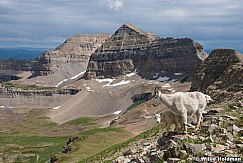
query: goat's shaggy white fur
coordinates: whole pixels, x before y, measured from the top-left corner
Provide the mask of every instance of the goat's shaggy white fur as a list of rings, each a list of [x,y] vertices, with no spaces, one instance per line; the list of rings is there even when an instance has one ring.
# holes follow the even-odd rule
[[[172,112],[170,109],[166,109],[164,110],[160,113],[159,114],[155,114],[155,116],[157,123],[159,123],[164,122],[165,124],[166,129],[166,133],[167,135],[170,129],[171,125],[175,124],[175,130],[173,131],[178,131],[179,127],[179,126],[183,126],[183,122],[181,117],[174,114]]]
[[[208,102],[212,100],[209,96],[204,94],[200,92],[179,92],[172,94],[162,94],[156,87],[155,91],[154,106],[158,106],[161,102],[165,104],[172,112],[174,115],[181,116],[183,124],[184,132],[187,132],[187,115],[191,115],[195,114],[197,118],[196,130],[199,129],[200,124],[202,116],[202,114]]]

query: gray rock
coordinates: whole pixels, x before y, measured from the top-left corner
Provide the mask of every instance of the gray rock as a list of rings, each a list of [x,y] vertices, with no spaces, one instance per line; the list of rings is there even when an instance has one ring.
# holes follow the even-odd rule
[[[226,133],[228,134],[225,134],[223,138],[225,139],[223,140],[227,140],[225,141],[229,142],[227,141],[232,142],[235,140],[233,135],[230,133]]]
[[[162,149],[166,149],[167,150],[172,149],[172,148],[177,146],[177,143],[171,139],[171,140],[166,141],[164,147],[163,145]]]
[[[215,148],[214,146],[212,150],[212,151],[216,152],[220,152],[225,150],[226,148],[227,150],[227,147],[221,144],[216,144]]]
[[[149,146],[150,146],[150,143],[146,142],[142,144],[144,145],[142,146],[146,146],[144,147]]]
[[[115,163],[129,163],[131,160],[128,158],[124,156],[119,156],[115,161]]]
[[[232,129],[233,131],[233,135],[236,136],[236,135],[243,136],[243,129],[238,127],[239,126],[237,126],[233,124]]]
[[[130,148],[131,149],[129,149],[122,154],[125,156],[126,156],[134,154],[136,151],[135,150]]]
[[[188,155],[186,150],[180,150],[179,153],[179,158],[184,158]]]
[[[215,133],[215,131],[216,133],[219,128],[219,126],[215,124],[211,124],[208,128],[208,132],[211,134]]]
[[[188,152],[194,154],[192,155],[196,155],[203,151],[207,149],[206,145],[204,144],[199,144],[187,143],[187,141],[184,145],[184,149]]]
[[[224,117],[225,117],[231,120],[235,120],[239,118],[235,117],[225,114]]]
[[[167,163],[178,163],[182,160],[181,159],[177,158],[168,158]]]
[[[241,102],[240,99],[237,103],[238,108],[239,107],[243,107],[243,102]]]

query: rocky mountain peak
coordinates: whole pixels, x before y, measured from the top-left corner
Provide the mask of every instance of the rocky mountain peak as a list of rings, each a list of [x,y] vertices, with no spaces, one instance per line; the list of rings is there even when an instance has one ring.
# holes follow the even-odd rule
[[[71,53],[79,55],[86,55],[90,56],[92,52],[93,52],[99,47],[100,47],[103,42],[108,38],[109,38],[109,34],[103,33],[101,34],[78,34],[68,39],[62,44],[55,49],[53,50],[60,53]]]
[[[186,75],[190,75],[193,76],[195,68],[197,67],[200,62],[206,58],[208,54],[203,49],[201,45],[188,38],[175,39],[171,37],[167,38],[160,38],[154,34],[142,31],[142,30],[131,24],[123,24],[112,36],[111,38],[106,41],[91,55],[85,76],[86,79],[99,78],[111,78],[129,73],[137,69],[141,77],[149,79],[170,80],[177,80]]]
[[[243,55],[235,50],[231,49],[214,49],[211,53],[207,59],[199,65],[198,69],[196,70],[196,74],[192,82],[191,90],[196,90],[203,91],[211,95],[215,101],[220,102],[227,100],[231,100],[237,98],[243,98],[242,94],[243,88]]]
[[[136,37],[140,36],[140,39],[151,40],[153,40],[159,38],[159,36],[157,36],[153,33],[149,32],[146,32],[142,30],[134,25],[129,23],[125,24],[124,24],[119,28],[118,29],[112,36],[112,40],[118,37],[123,37],[125,39],[130,38],[128,37],[133,38],[138,38]]]
[[[38,64],[34,69],[34,73],[31,77],[40,76],[51,74],[55,72],[62,67],[62,65],[69,63],[80,62],[88,63],[89,58],[92,53],[99,47],[103,44],[102,43],[110,37],[110,35],[103,33],[101,34],[79,34],[72,37],[68,39],[61,45],[56,48],[56,49],[47,51],[39,57],[37,59]]]

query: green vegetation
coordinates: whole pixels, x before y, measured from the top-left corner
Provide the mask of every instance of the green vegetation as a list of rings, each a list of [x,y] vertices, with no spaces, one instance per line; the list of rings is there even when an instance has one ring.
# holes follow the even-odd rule
[[[67,154],[61,154],[57,155],[58,157],[59,162],[68,162],[66,163],[73,162],[79,160],[85,160],[87,161],[90,156],[94,155],[107,148],[110,148],[111,146],[121,142],[128,139],[130,134],[126,132],[123,128],[119,128],[109,127],[107,128],[95,128],[82,132],[79,134],[80,140],[76,141],[72,144],[72,152],[71,152]]]
[[[42,117],[43,112],[41,112],[36,116],[30,117],[21,122],[17,124],[11,125],[4,127],[1,126],[0,143],[1,149],[0,147],[0,152],[2,155],[3,162],[36,162],[38,156],[39,158],[39,162],[44,162],[48,161],[50,157],[62,149],[63,143],[64,145],[68,137],[56,137],[46,134],[51,131],[51,128],[58,125],[50,121],[49,118]]]
[[[237,118],[234,120],[233,120],[235,125],[239,127],[243,127],[243,107],[235,107],[235,108],[233,107],[237,105],[237,102],[232,102],[232,103],[227,106],[229,107],[225,107],[223,112],[227,115],[232,116]],[[225,125],[222,127],[226,127],[230,124],[225,122],[223,125]]]
[[[137,106],[143,103],[144,102],[146,101],[144,100],[140,100],[134,103],[130,106],[127,108],[127,111],[131,110]]]
[[[82,117],[75,119],[68,122],[67,123],[67,124],[76,125],[94,125],[95,123],[94,124],[95,117]]]
[[[122,128],[115,128],[111,127],[105,128],[100,128],[95,122],[96,118],[92,117],[82,117],[60,125],[51,121],[50,119],[45,116],[47,110],[41,109],[27,116],[17,123],[7,124],[0,127],[0,158],[2,158],[4,162],[19,162],[23,163],[28,162],[36,162],[38,157],[38,162],[47,162],[51,156],[57,156],[60,162],[70,162],[74,161],[73,158],[81,160],[85,158],[89,157],[99,152],[116,144],[126,140],[130,138],[131,134],[127,132]],[[71,147],[72,151],[67,154],[61,153],[63,148],[67,142],[70,137],[74,137],[78,136],[81,137],[68,145]]]
[[[53,87],[41,87],[34,85],[24,85],[16,83],[10,82],[3,82],[1,83],[4,87],[9,88],[15,89],[30,90],[56,90],[59,88]]]
[[[145,132],[130,139],[126,141],[119,144],[114,145],[90,157],[84,159],[80,161],[82,163],[98,161],[102,160],[102,158],[107,158],[105,157],[110,156],[121,149],[127,146],[131,143],[137,141],[141,139],[145,139],[154,136],[161,131],[162,126],[161,125],[157,125],[157,126],[149,130],[145,131]]]

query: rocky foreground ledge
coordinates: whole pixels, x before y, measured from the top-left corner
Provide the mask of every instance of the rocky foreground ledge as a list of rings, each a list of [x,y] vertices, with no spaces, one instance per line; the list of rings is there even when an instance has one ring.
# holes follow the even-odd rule
[[[170,132],[168,136],[164,136],[163,131],[152,137],[145,139],[140,140],[136,142],[130,144],[125,148],[121,149],[110,156],[102,159],[102,161],[110,160],[114,163],[130,163],[134,162],[138,163],[153,162],[190,162],[211,162],[209,161],[217,162],[221,161],[223,162],[230,161],[243,162],[243,119],[242,121],[243,113],[243,108],[242,101],[229,106],[231,108],[216,108],[214,107],[208,110],[204,117],[204,121],[201,128],[198,132],[194,132],[194,130],[190,129],[188,134],[182,134]]]

